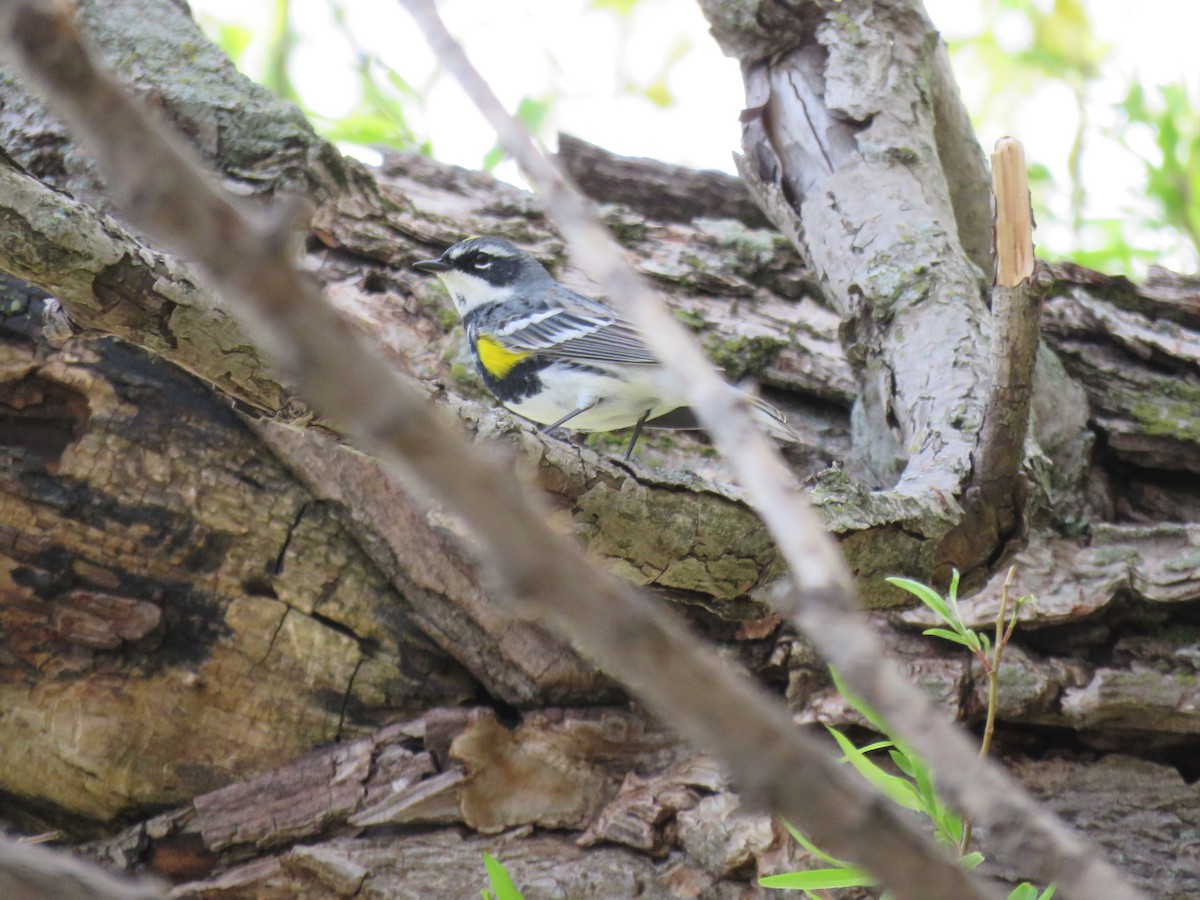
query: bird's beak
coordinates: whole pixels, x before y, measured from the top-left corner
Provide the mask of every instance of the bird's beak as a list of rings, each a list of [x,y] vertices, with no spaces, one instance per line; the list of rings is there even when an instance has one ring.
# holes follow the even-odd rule
[[[451,265],[440,258],[434,259],[420,260],[413,263],[412,268],[422,272],[434,274],[451,270]]]

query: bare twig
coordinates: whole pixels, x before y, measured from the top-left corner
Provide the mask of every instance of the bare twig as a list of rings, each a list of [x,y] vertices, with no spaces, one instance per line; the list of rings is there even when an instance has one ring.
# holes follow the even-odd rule
[[[522,604],[564,632],[626,682],[656,714],[701,746],[713,748],[730,768],[744,792],[807,829],[819,842],[879,872],[903,898],[969,900],[996,896],[911,828],[894,808],[834,763],[816,742],[794,728],[784,706],[689,635],[680,621],[634,589],[594,570],[577,547],[549,529],[547,511],[524,494],[510,470],[467,443],[323,301],[314,282],[290,262],[286,224],[258,220],[204,176],[189,150],[149,119],[106,74],[96,69],[61,5],[51,0],[11,0],[0,6],[0,32],[22,68],[60,115],[92,146],[111,187],[142,227],[198,262],[231,302],[238,302],[316,407],[334,413],[360,445],[416,476],[469,522],[486,547],[488,560]],[[708,390],[728,394],[711,375]]]
[[[1001,138],[992,157],[995,216],[996,281],[992,293],[993,334],[990,355],[991,382],[969,484],[963,503],[966,515],[959,529],[942,548],[944,561],[969,572],[985,562],[992,549],[1017,533],[1024,504],[1019,471],[1025,455],[1034,382],[1034,369],[1040,341],[1040,325],[1043,300],[1053,281],[1048,271],[1038,266],[1034,258],[1033,221],[1023,146],[1013,138]]]
[[[985,493],[985,501],[1014,503],[1012,496],[1024,453],[1033,389],[1033,374],[1039,343],[1042,302],[1052,282],[1048,272],[1035,270],[1032,215],[1024,154],[1020,142],[1010,138],[1001,138],[992,157],[993,185],[997,208],[995,235],[997,259],[997,275],[992,297],[994,328],[991,356],[992,384],[975,460],[972,485]]]
[[[882,715],[894,732],[930,763],[945,798],[967,814],[994,827],[996,854],[1046,881],[1056,881],[1067,896],[1086,898],[1133,898],[1141,895],[1110,865],[1038,805],[1006,772],[978,758],[970,740],[941,715],[888,657],[880,641],[864,625],[854,606],[852,583],[846,565],[775,448],[754,426],[746,408],[726,389],[693,340],[637,276],[581,198],[505,109],[446,29],[432,0],[401,0],[423,29],[445,67],[455,75],[496,131],[502,144],[521,166],[581,264],[603,284],[610,299],[640,327],[653,351],[676,373],[703,425],[735,470],[750,499],[770,529],[799,586],[778,603],[866,703]],[[899,895],[904,891],[885,871],[846,851],[847,855],[875,870]],[[917,895],[935,897],[933,887],[926,883]]]
[[[1016,574],[1016,566],[1010,566],[1002,586],[998,612],[994,624],[994,638],[991,648],[991,655],[981,650],[977,654],[983,667],[987,685],[987,708],[984,730],[980,744],[979,755],[982,759],[988,756],[994,735],[998,707],[1000,666],[1003,652],[1011,637],[1017,621],[1020,603],[1014,609],[1011,621],[1007,620],[1011,586]],[[973,822],[965,817],[959,847],[960,856],[968,852],[972,838]]]
[[[25,900],[60,900],[65,897],[74,900],[148,900],[166,895],[160,885],[143,880],[139,881],[110,874],[98,866],[66,853],[29,843],[0,840],[0,896]]]
[[[994,734],[998,701],[999,681],[1001,658],[1012,632],[1012,628],[1007,620],[1011,589],[1016,573],[1016,566],[1010,566],[1001,589],[1000,605],[994,625],[994,638],[991,657],[987,666],[988,707],[984,730],[980,746],[980,756],[986,757],[990,751],[991,744]],[[1012,626],[1016,624],[1016,613],[1014,612]]]

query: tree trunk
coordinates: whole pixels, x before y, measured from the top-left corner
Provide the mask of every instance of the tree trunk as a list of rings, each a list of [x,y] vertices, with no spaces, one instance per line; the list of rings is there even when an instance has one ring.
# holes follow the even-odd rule
[[[0,696],[3,815],[16,831],[62,830],[62,841],[120,868],[147,870],[187,884],[186,897],[460,896],[483,884],[481,850],[500,855],[527,896],[750,897],[749,879],[805,864],[782,828],[742,805],[718,767],[662,730],[564,642],[498,606],[459,523],[337,441],[337,422],[316,421],[197,276],[120,223],[86,155],[11,76],[0,77],[0,267],[7,272],[0,323]],[[990,575],[1012,539],[1023,591],[1034,592],[1002,681],[1000,750],[1021,777],[1160,897],[1197,894],[1196,623],[1200,585],[1200,491],[1187,476],[1200,470],[1200,284],[1161,273],[1142,287],[1063,265],[1047,302],[1025,528],[962,555],[963,497],[983,403],[990,324],[983,288],[991,257],[981,160],[955,101],[942,50],[919,9],[902,2],[832,4],[765,5],[753,27],[712,16],[718,39],[743,61],[752,111],[742,172],[749,185],[563,142],[564,160],[623,244],[733,379],[757,379],[803,438],[787,455],[853,565],[862,596],[878,610],[902,605],[886,574],[928,579],[952,563],[970,566],[983,587],[962,605],[971,621],[989,621],[1004,572]],[[80,22],[97,52],[189,138],[228,181],[263,197],[301,193],[315,208],[303,254],[340,310],[481,441],[512,449],[518,470],[550,493],[562,523],[611,569],[681,608],[734,659],[786,695],[800,721],[855,722],[808,646],[770,615],[762,599],[783,574],[771,540],[700,436],[659,433],[631,465],[610,455],[619,442],[550,439],[493,407],[462,356],[461,335],[436,286],[416,278],[407,265],[472,232],[507,236],[533,250],[566,284],[589,291],[529,196],[482,175],[399,154],[374,171],[339,156],[289,107],[239,76],[171,1],[80,2]],[[979,720],[982,680],[963,655],[919,636],[922,614],[895,610],[876,619],[919,682],[960,719]],[[797,103],[820,122],[815,144],[795,132]],[[886,66],[868,54],[876,28],[891,34]],[[782,232],[770,229],[747,199],[752,193]]]

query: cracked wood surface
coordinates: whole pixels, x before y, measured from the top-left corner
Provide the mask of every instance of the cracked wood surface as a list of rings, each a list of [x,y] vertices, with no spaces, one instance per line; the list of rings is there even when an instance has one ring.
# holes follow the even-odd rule
[[[374,707],[413,708],[473,694],[476,683],[415,623],[413,605],[371,564],[339,509],[314,498],[211,392],[189,377],[125,344],[74,340],[55,352],[31,339],[36,302],[16,316],[11,283],[0,345],[0,628],[3,789],[104,821],[133,805],[172,802],[364,727]]]

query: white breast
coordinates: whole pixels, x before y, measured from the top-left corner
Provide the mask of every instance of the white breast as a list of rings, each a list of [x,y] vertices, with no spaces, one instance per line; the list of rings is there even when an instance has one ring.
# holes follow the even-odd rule
[[[538,373],[545,387],[538,395],[505,405],[512,411],[539,424],[551,424],[573,410],[592,405],[589,409],[564,424],[564,428],[581,431],[608,431],[631,427],[649,410],[652,419],[687,404],[681,392],[672,388],[672,380],[662,368],[655,366],[631,367],[634,382],[555,363]]]

